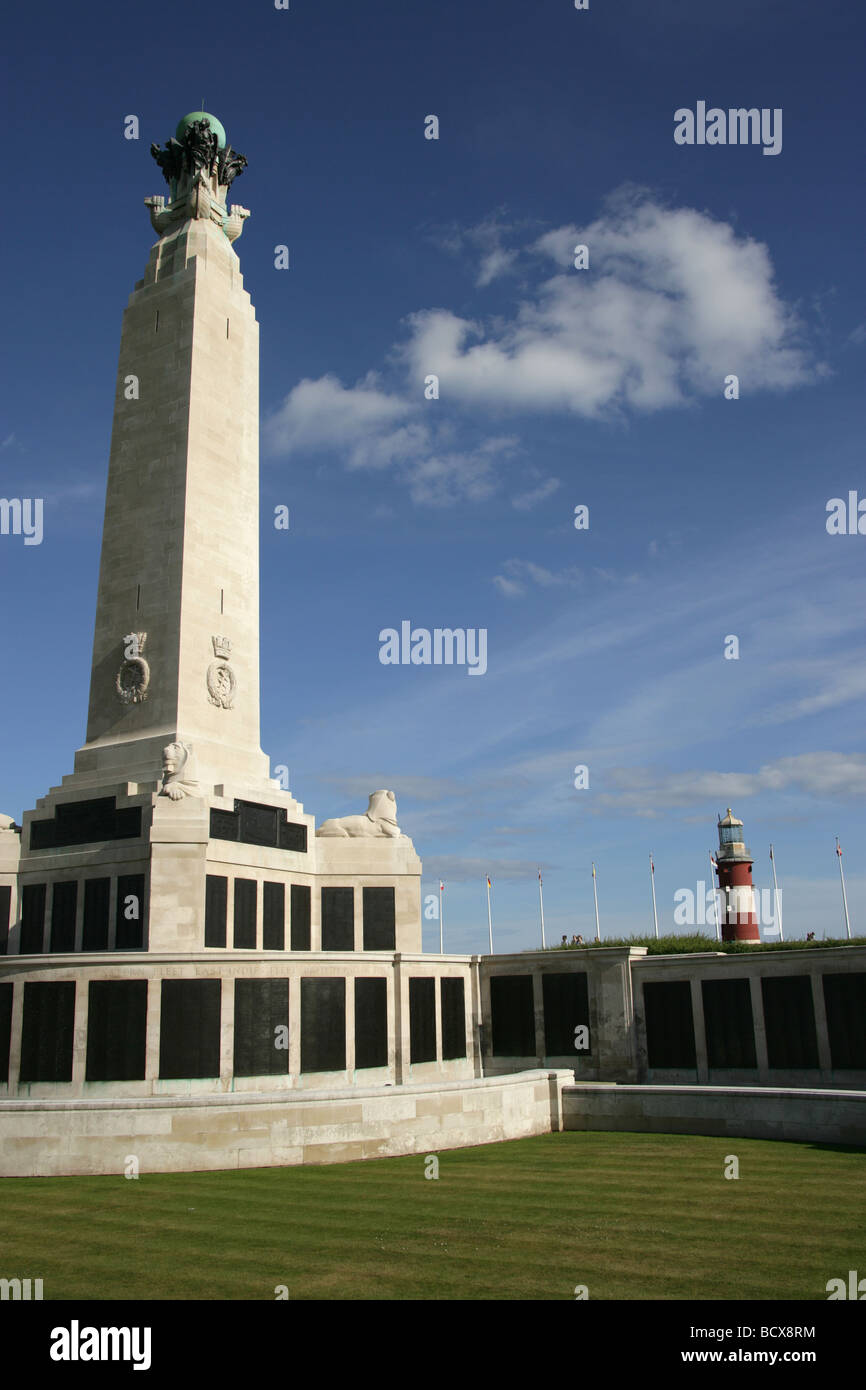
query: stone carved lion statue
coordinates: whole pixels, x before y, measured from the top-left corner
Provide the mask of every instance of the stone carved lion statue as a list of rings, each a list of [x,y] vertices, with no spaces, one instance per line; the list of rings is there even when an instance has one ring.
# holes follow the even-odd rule
[[[201,791],[198,783],[192,776],[194,769],[192,745],[176,742],[166,746],[163,751],[163,773],[162,786],[159,794],[167,796],[173,801],[177,801],[187,796],[201,796]]]
[[[364,814],[354,815],[326,820],[317,830],[317,836],[350,838],[361,837],[382,837],[399,838],[402,834],[396,820],[396,799],[393,791],[383,789],[373,792],[370,796],[367,810]]]

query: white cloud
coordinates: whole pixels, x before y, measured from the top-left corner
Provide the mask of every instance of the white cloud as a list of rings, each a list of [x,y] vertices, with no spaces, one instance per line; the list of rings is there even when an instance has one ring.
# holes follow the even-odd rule
[[[561,410],[591,417],[618,406],[650,411],[679,404],[694,394],[721,393],[725,374],[737,372],[744,390],[793,388],[816,376],[800,340],[796,315],[778,296],[767,246],[736,234],[729,225],[695,209],[666,209],[645,196],[627,193],[610,200],[602,216],[585,228],[561,227],[535,240],[535,252],[570,268],[541,283],[511,319],[489,328],[441,308],[418,312],[409,318],[411,336],[402,353],[413,380],[435,371],[450,395],[467,402],[532,410]],[[590,247],[590,270],[571,270],[573,247],[582,241]]]
[[[563,267],[526,294],[512,315],[485,322],[461,317],[447,308],[424,309],[407,316],[408,337],[388,355],[390,367],[406,371],[401,387],[387,386],[373,370],[349,388],[333,375],[299,381],[264,427],[265,443],[274,454],[336,450],[350,469],[397,469],[416,503],[438,506],[487,499],[497,487],[497,464],[511,456],[519,441],[497,437],[455,448],[453,426],[437,419],[423,398],[424,378],[435,373],[451,406],[570,413],[592,418],[626,409],[648,411],[680,405],[705,393],[721,397],[725,375],[737,373],[743,392],[799,386],[820,374],[802,345],[796,316],[777,294],[768,248],[702,211],[665,208],[645,194],[626,189],[609,200],[601,216],[585,228],[561,227],[533,240],[524,259],[535,270],[553,261]],[[481,249],[477,285],[486,285],[512,268],[519,251],[502,244],[528,229],[504,223],[498,214],[473,228],[453,232],[448,247]],[[511,500],[516,510],[527,510],[555,492],[559,481],[548,479]],[[579,241],[590,246],[590,270],[571,269],[572,250]]]
[[[268,446],[275,452],[290,453],[302,449],[353,446],[358,435],[366,436],[390,427],[409,413],[409,403],[379,389],[374,375],[370,374],[355,387],[347,388],[332,374],[316,380],[304,379],[292,389],[278,412],[266,424],[265,435]]]

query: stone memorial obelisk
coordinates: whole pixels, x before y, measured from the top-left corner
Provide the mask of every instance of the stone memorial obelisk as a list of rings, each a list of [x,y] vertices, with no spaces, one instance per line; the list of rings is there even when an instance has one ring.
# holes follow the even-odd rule
[[[24,815],[20,838],[8,828],[0,837],[0,885],[16,892],[8,926],[10,954],[92,951],[207,952],[215,950],[420,949],[420,861],[397,825],[393,792],[374,791],[366,814],[328,822],[320,828],[280,781],[273,779],[260,744],[259,647],[258,325],[234,247],[249,212],[228,197],[247,160],[232,149],[217,117],[200,110],[182,118],[171,141],[151,149],[169,193],[145,199],[157,240],[123,315],[94,634],[86,740],[75,755],[74,770]]]
[[[123,316],[97,605],[86,743],[76,755],[73,782],[81,787],[117,775],[126,781],[150,782],[161,770],[164,747],[177,743],[194,747],[197,779],[205,787],[228,781],[252,790],[270,784],[259,732],[258,398],[258,326],[233,245],[249,213],[239,205],[226,206],[230,187],[247,162],[228,146],[222,124],[203,112],[182,119],[174,139],[154,153],[169,184],[170,198],[147,199],[158,241]]]

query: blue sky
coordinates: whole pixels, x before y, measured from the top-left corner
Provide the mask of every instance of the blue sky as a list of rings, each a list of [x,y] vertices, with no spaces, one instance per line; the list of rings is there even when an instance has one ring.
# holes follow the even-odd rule
[[[647,855],[653,850],[661,926],[672,925],[675,893],[705,879],[716,816],[729,803],[745,821],[759,888],[770,884],[767,844],[775,842],[788,937],[842,928],[834,835],[842,838],[854,930],[866,930],[863,536],[828,536],[826,502],[866,488],[863,465],[862,74],[863,15],[844,0],[737,0],[715,7],[684,0],[596,0],[582,13],[569,0],[291,1],[291,7],[156,4],[145,13],[110,4],[15,11],[7,33],[6,364],[0,444],[2,495],[46,499],[43,544],[1,535],[4,754],[0,809],[17,816],[67,772],[84,735],[98,557],[121,313],[153,242],[143,198],[163,187],[148,149],[204,98],[250,165],[231,193],[252,212],[236,250],[261,324],[262,496],[262,742],[274,765],[288,764],[293,794],[320,819],[364,808],[368,791],[388,785],[425,865],[424,893],[446,880],[446,945],[461,951],[486,950],[485,873],[491,872],[497,949],[522,949],[538,942],[537,865],[543,866],[547,936],[594,931],[590,863],[596,860],[603,935],[651,929]],[[379,663],[379,632],[406,620],[415,626],[487,629],[487,671]],[[674,112],[697,105],[782,109],[783,149],[675,144]],[[269,522],[279,503],[292,510],[288,534]],[[576,243],[590,246],[589,269],[572,267]],[[726,374],[739,374],[740,399],[724,400]],[[123,139],[126,115],[139,116],[140,140]],[[440,399],[424,400],[424,378],[439,375]],[[723,659],[726,635],[740,638],[739,660]],[[289,245],[291,269],[274,268],[277,244]],[[576,505],[590,507],[589,530],[574,529]],[[589,788],[573,788],[575,765],[589,766]],[[439,140],[423,138],[428,114],[440,118]]]

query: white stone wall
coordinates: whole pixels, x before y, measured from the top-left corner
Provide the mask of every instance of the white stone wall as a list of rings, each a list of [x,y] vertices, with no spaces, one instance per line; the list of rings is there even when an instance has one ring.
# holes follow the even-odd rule
[[[563,1129],[698,1134],[811,1142],[844,1143],[866,1147],[866,1090],[845,1091],[798,1088],[667,1085],[615,1085],[608,1083],[577,1083],[563,1089]]]
[[[327,1163],[409,1154],[428,1155],[462,1147],[546,1133],[561,1128],[561,1093],[571,1073],[534,1071],[511,1077],[437,1084],[306,1093],[115,1101],[0,1102],[0,1176],[37,1176],[89,1174],[123,1175],[130,1156],[136,1157],[140,1174]]]

